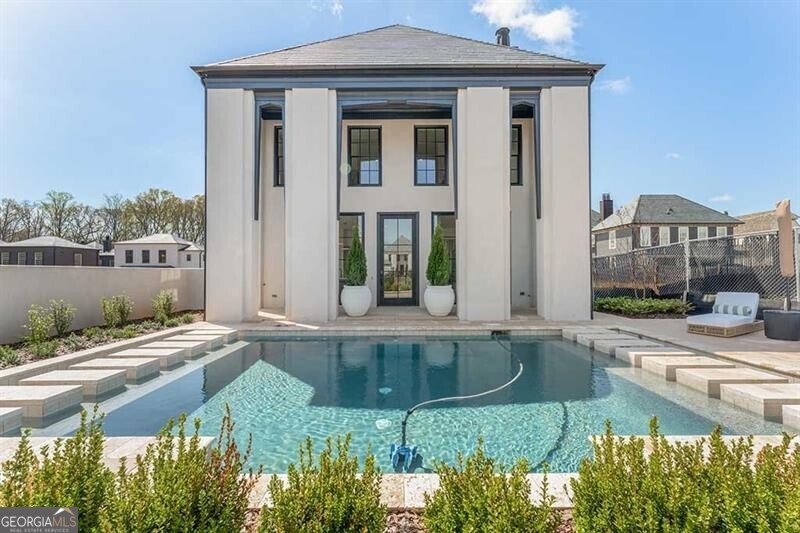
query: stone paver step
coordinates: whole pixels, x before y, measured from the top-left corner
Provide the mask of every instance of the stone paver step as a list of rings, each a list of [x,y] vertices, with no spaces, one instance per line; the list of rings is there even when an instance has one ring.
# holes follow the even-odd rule
[[[661,347],[659,343],[647,340],[635,338],[630,339],[595,339],[594,344],[594,350],[607,354],[611,356],[616,356],[616,351],[621,348],[630,347]]]
[[[720,389],[720,398],[724,401],[758,414],[771,421],[781,422],[783,415],[783,405],[800,405],[800,383],[785,383],[781,384],[721,384]]]
[[[84,399],[91,400],[124,390],[127,372],[123,369],[86,369],[84,370],[55,370],[20,380],[21,386],[66,385],[82,385]]]
[[[5,435],[16,432],[20,429],[23,419],[23,409],[18,407],[2,407],[0,410],[0,435]]]
[[[196,357],[205,352],[208,346],[205,340],[163,340],[161,341],[156,341],[142,345],[141,348],[180,348],[186,350],[185,355],[186,358],[191,358]]]
[[[127,373],[127,381],[135,383],[157,376],[160,369],[160,360],[154,357],[148,358],[105,357],[90,360],[72,365],[68,368],[76,370],[93,369],[124,369]]]
[[[576,335],[576,341],[578,344],[593,348],[596,340],[630,340],[638,338],[632,335],[628,335],[610,332],[608,333],[580,333]]]
[[[185,331],[184,335],[215,335],[222,336],[225,343],[228,343],[232,341],[236,335],[236,331],[232,330],[206,329],[200,329],[196,330]]]
[[[766,372],[747,368],[679,368],[676,372],[676,382],[682,384],[704,393],[713,398],[720,398],[720,385],[726,383],[787,383],[789,379]]]
[[[670,356],[674,357],[683,356],[696,356],[696,353],[667,347],[655,347],[642,346],[638,347],[618,347],[615,352],[615,357],[629,362],[635,367],[641,367],[641,358],[644,356],[656,357],[661,356]]]
[[[596,326],[583,326],[581,327],[567,327],[562,329],[562,338],[572,341],[576,341],[576,335],[583,333],[595,333],[599,332],[606,333],[616,333],[612,331],[602,327]]]
[[[644,356],[641,360],[641,369],[660,375],[668,381],[675,381],[676,377],[676,370],[680,368],[732,368],[736,366],[730,363],[726,363],[706,356]]]
[[[167,342],[174,341],[188,341],[192,342],[199,341],[206,341],[205,349],[212,349],[224,345],[224,335],[196,334],[191,335],[189,334],[180,334],[163,339]]]
[[[137,347],[110,354],[106,357],[113,358],[155,358],[159,360],[161,369],[167,369],[183,363],[188,353],[187,348],[151,348]]]
[[[68,411],[77,410],[82,400],[83,389],[82,385],[60,385],[34,386],[14,385],[12,386],[0,386],[0,407],[19,407],[23,409],[23,418],[26,423],[40,421],[45,418],[56,416]]]
[[[796,429],[800,429],[800,405],[791,405],[787,404],[782,406],[782,420],[783,424],[789,427]]]

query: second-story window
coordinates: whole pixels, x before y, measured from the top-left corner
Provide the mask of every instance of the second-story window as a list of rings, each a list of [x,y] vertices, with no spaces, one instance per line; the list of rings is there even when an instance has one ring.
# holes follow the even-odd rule
[[[647,247],[651,246],[651,231],[649,226],[640,226],[640,247]]]
[[[379,127],[349,127],[348,132],[349,158],[349,167],[348,186],[381,186],[381,133]]]
[[[283,133],[283,126],[276,126],[274,130],[274,186],[284,186],[284,156]]]
[[[167,254],[166,250],[159,250],[158,253],[158,263],[161,264],[165,264],[167,261]]]
[[[511,149],[510,172],[510,181],[511,185],[522,185],[522,125],[512,125],[511,134]]]
[[[447,166],[448,153],[447,146],[447,126],[438,126],[432,127],[427,126],[423,127],[415,127],[415,185],[448,185]]]

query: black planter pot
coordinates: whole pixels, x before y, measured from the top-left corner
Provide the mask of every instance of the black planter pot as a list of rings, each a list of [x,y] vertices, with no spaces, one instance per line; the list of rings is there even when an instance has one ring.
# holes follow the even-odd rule
[[[763,310],[765,336],[769,338],[779,340],[800,341],[800,311],[790,310],[791,311],[777,310]]]

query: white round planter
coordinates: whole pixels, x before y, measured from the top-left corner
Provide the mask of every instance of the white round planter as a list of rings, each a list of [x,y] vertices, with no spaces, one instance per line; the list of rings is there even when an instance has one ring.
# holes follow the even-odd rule
[[[355,317],[364,316],[369,309],[371,302],[371,292],[368,286],[344,286],[341,295],[341,302],[345,312],[348,316]]]
[[[449,315],[452,310],[455,300],[455,294],[451,285],[441,286],[430,286],[429,284],[424,293],[424,303],[427,310],[432,316],[441,317]]]

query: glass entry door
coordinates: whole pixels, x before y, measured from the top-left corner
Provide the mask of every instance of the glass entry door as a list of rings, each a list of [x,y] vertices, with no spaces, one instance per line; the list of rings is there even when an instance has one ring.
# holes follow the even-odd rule
[[[379,263],[379,290],[378,301],[379,305],[418,305],[417,290],[417,214],[379,214],[378,227],[379,240],[378,245]]]

